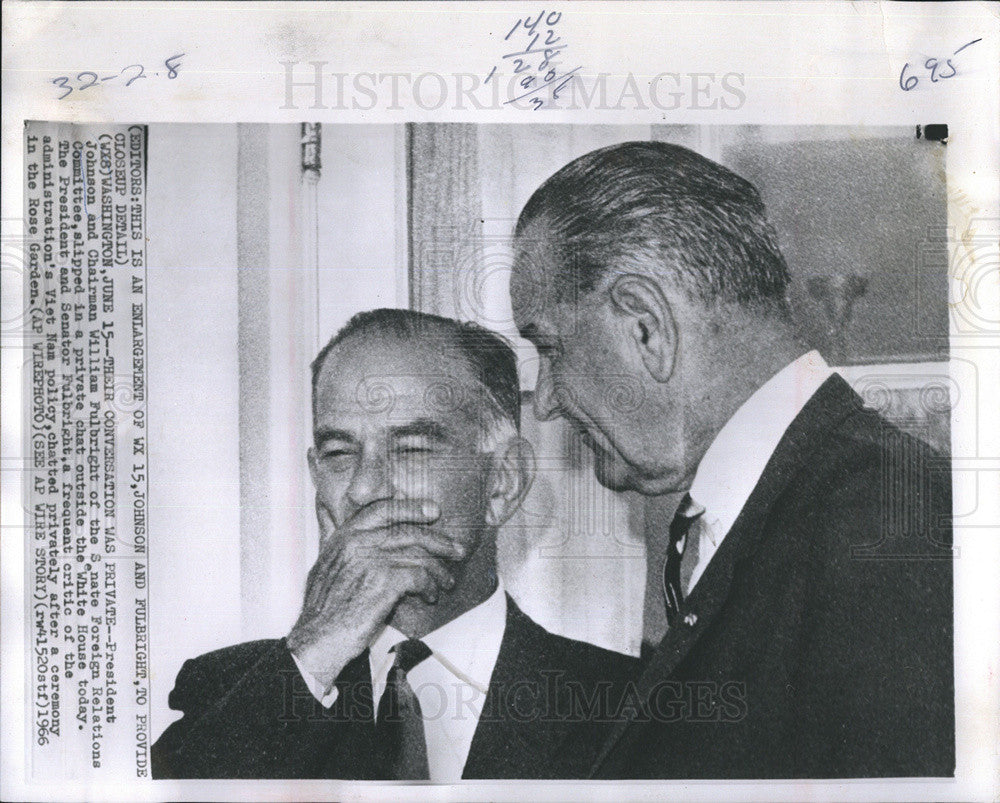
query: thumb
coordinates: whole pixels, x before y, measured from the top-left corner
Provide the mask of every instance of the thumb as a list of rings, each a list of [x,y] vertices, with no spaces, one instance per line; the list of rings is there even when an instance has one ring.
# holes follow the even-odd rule
[[[327,507],[317,494],[315,505],[316,507],[316,512],[319,529],[320,542],[321,546],[336,529],[332,515]]]

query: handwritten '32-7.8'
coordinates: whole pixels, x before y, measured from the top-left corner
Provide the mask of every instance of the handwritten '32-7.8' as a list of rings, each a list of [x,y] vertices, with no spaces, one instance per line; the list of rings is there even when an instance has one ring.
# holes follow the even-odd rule
[[[82,92],[93,86],[122,77],[129,73],[125,81],[125,86],[129,87],[137,80],[150,77],[142,64],[133,64],[123,68],[117,73],[101,77],[98,73],[91,71],[84,71],[77,74],[75,78],[78,86],[70,86],[72,76],[59,76],[50,82],[66,91],[57,100],[62,100],[74,92]],[[163,63],[166,70],[166,77],[171,80],[177,78],[181,58],[186,54],[182,53],[166,58]],[[153,76],[158,76],[160,72],[155,72]]]

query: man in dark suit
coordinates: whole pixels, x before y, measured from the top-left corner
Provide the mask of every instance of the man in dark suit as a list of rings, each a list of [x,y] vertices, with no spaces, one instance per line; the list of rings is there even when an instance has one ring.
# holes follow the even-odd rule
[[[313,366],[314,445],[308,453],[321,532],[320,554],[308,577],[302,613],[286,639],[239,644],[186,662],[169,701],[184,717],[168,727],[152,749],[153,777],[420,779],[581,777],[599,741],[596,734],[615,713],[611,706],[634,667],[635,659],[551,634],[528,618],[506,594],[496,575],[496,534],[525,497],[534,473],[531,447],[519,437],[520,395],[515,356],[509,344],[481,327],[405,310],[378,310],[356,316],[322,349]],[[571,739],[589,746],[590,752],[559,749]]]
[[[595,452],[597,479],[610,489],[683,496],[672,522],[648,547],[661,578],[667,632],[645,664],[631,709],[598,750],[590,775],[605,778],[709,778],[951,776],[955,771],[950,477],[946,460],[868,410],[847,383],[797,337],[787,301],[788,272],[756,189],[732,172],[684,148],[655,142],[632,142],[594,151],[570,163],[547,180],[528,201],[517,222],[511,292],[518,328],[540,351],[535,415],[568,418]]]

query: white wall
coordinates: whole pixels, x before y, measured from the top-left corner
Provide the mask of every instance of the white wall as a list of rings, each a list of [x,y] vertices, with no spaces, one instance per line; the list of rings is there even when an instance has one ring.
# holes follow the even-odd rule
[[[236,222],[236,126],[154,125],[149,130],[147,210],[148,254],[148,402],[151,661],[154,734],[176,716],[166,706],[166,696],[184,659],[237,640],[240,622],[239,455],[238,412]]]
[[[154,731],[158,733],[171,718],[165,699],[183,659],[242,640],[284,635],[298,611],[304,578],[316,554],[316,528],[305,454],[310,439],[308,366],[318,349],[354,312],[375,307],[408,305],[406,169],[402,126],[323,126],[322,175],[316,187],[316,254],[303,253],[309,238],[299,166],[299,126],[213,126],[157,125],[150,127],[148,185],[151,601]],[[540,425],[525,411],[525,431],[539,454],[539,477],[520,515],[502,532],[499,559],[510,589],[529,613],[552,630],[625,651],[637,649],[646,605],[647,637],[659,627],[655,615],[662,607],[655,588],[647,593],[644,533],[664,528],[671,512],[668,499],[645,505],[634,497],[610,494],[596,486],[586,452],[567,462],[567,441],[558,423]],[[524,388],[534,386],[534,349],[516,338],[507,295],[509,236],[516,214],[538,183],[572,158],[609,142],[653,137],[681,142],[718,158],[733,132],[693,127],[496,126],[477,131],[484,241],[481,321],[517,340]],[[823,129],[823,136],[850,136],[850,131]],[[759,136],[779,137],[781,131],[766,129]]]
[[[315,344],[317,351],[355,312],[380,307],[404,307],[408,305],[406,238],[406,192],[402,126],[378,125],[333,125],[323,124],[322,173],[318,185],[318,340]]]

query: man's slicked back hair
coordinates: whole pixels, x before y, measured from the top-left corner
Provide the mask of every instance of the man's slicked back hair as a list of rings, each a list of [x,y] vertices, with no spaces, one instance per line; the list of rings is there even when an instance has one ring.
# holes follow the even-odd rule
[[[429,349],[436,349],[443,359],[450,357],[463,360],[484,391],[489,409],[473,411],[481,417],[485,416],[485,425],[507,422],[518,432],[520,427],[520,388],[516,356],[511,344],[501,336],[473,322],[462,322],[442,316],[406,309],[382,308],[355,314],[320,351],[311,365],[314,408],[319,375],[329,352],[348,339],[371,337],[390,337],[403,341],[426,343]]]
[[[531,243],[523,241],[533,221],[541,224],[531,230],[549,241],[546,247],[557,262],[557,275],[552,277],[560,299],[595,290],[612,271],[653,273],[666,277],[693,299],[711,305],[721,301],[751,307],[765,306],[785,313],[789,273],[772,228],[766,219],[764,204],[754,186],[731,171],[684,147],[660,142],[636,140],[595,150],[567,164],[539,187],[522,210],[516,229],[522,255],[530,253]]]

